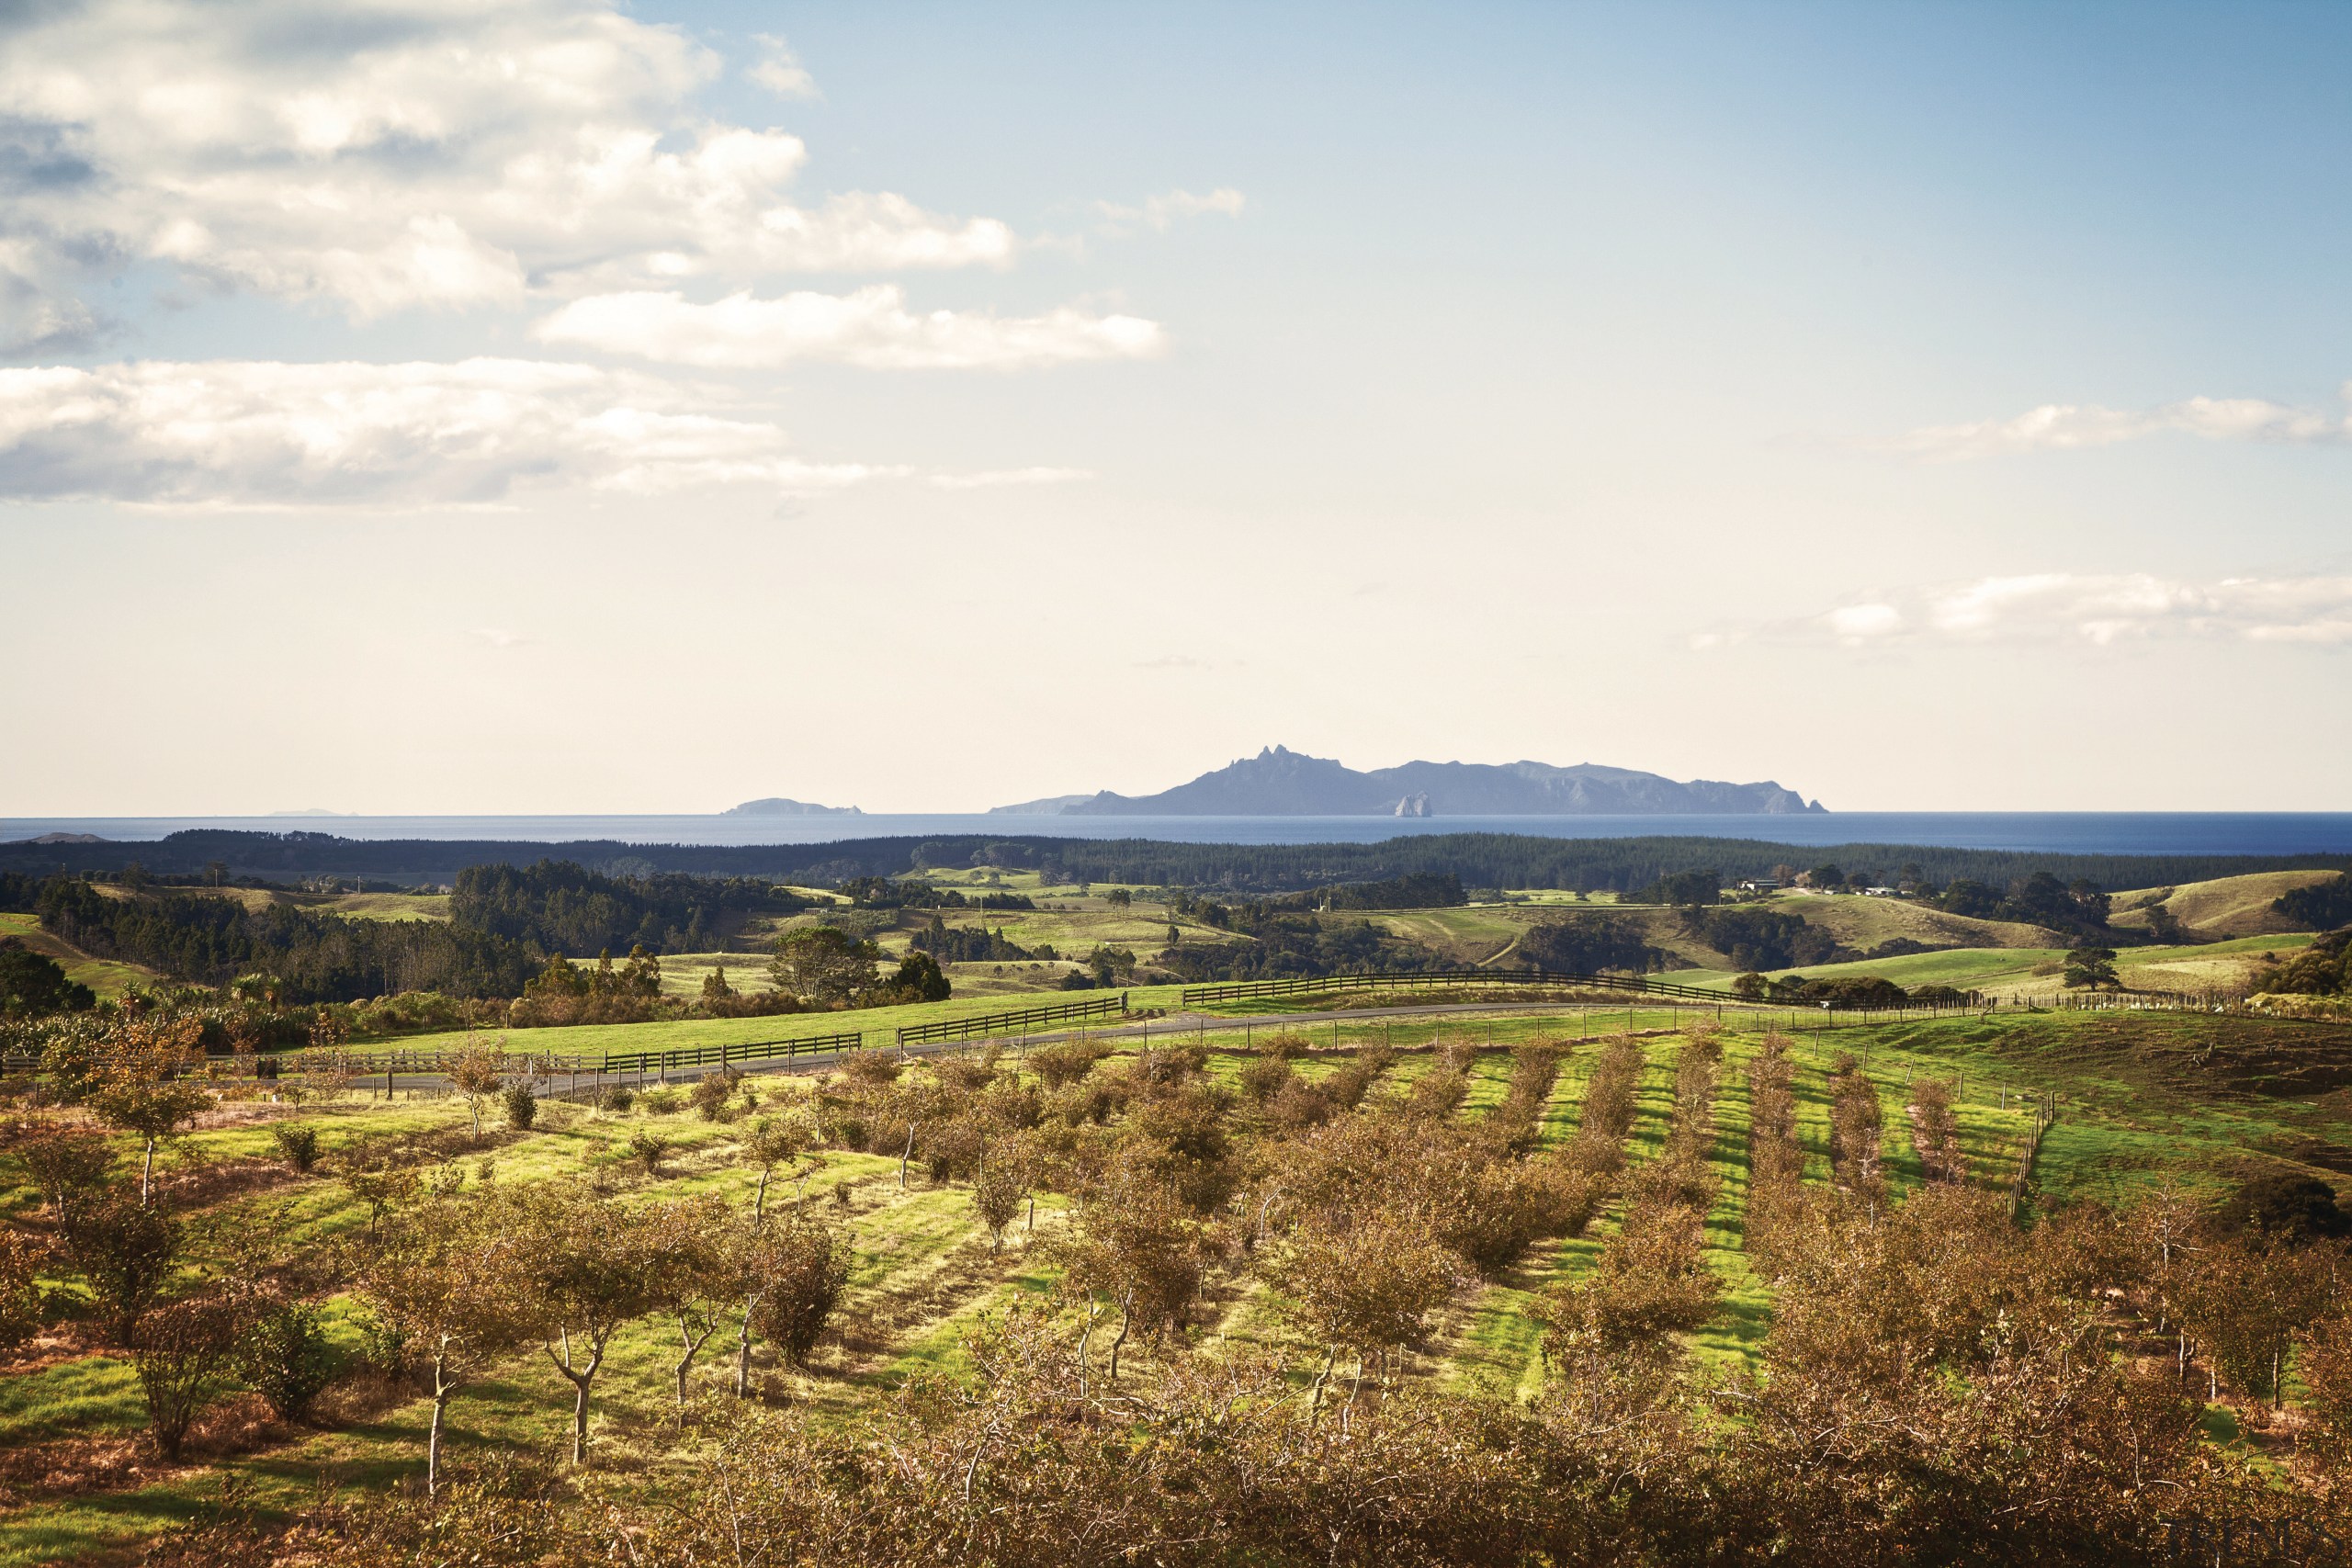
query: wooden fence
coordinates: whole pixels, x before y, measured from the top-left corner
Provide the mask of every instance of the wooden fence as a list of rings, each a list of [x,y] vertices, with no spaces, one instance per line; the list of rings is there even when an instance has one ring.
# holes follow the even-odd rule
[[[896,1032],[899,1046],[949,1041],[962,1041],[985,1035],[1016,1032],[1042,1026],[1107,1018],[1125,1018],[1129,1012],[1127,992],[1122,991],[1118,996],[959,1019],[941,1021],[902,1027]]]
[[[863,1032],[852,1031],[817,1036],[594,1055],[571,1055],[510,1050],[501,1055],[503,1070],[537,1076],[601,1074],[624,1075],[783,1060],[861,1048]],[[446,1075],[467,1052],[460,1050],[309,1050],[209,1058],[208,1066],[269,1080],[291,1074],[325,1074],[361,1077]],[[0,1065],[10,1070],[32,1070],[39,1066],[38,1059],[11,1057]]]
[[[1181,993],[1180,1005],[1186,1007],[1233,1000],[1355,991],[1452,989],[1491,987],[1514,988],[1550,987],[1610,990],[1719,1004],[1739,1000],[1724,992],[1635,976],[1566,974],[1539,970],[1464,970],[1408,973],[1364,973],[1230,983],[1187,987]]]

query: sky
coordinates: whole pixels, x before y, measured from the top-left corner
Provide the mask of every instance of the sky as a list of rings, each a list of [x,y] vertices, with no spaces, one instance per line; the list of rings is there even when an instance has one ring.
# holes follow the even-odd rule
[[[527,0],[0,4],[0,816],[702,811],[775,794],[878,812],[972,810],[1054,793],[1159,790],[1272,743],[1369,768],[1414,760],[1586,761],[1793,787],[1836,809],[2352,810],[2352,10],[2332,6],[799,6]]]

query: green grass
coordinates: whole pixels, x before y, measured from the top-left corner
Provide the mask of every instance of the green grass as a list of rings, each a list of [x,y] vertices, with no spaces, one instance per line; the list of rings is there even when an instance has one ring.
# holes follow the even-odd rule
[[[13,937],[24,942],[28,948],[57,960],[71,980],[90,987],[102,1000],[116,998],[130,985],[144,985],[161,978],[154,972],[135,964],[91,957],[43,931],[36,914],[17,912],[0,912],[0,937]]]

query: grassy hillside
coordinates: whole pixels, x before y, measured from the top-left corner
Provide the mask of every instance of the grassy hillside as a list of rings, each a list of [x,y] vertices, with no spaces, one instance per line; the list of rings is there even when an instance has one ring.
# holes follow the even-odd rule
[[[2233,937],[2287,932],[2299,929],[2293,921],[2271,909],[2271,902],[2290,890],[2332,880],[2336,874],[2329,871],[2284,871],[2256,874],[2167,887],[2140,889],[2114,896],[2112,923],[2122,928],[2146,929],[2152,908],[2162,905],[2187,929],[2206,937]]]
[[[23,941],[28,948],[55,959],[64,969],[69,978],[90,987],[102,1000],[118,997],[128,985],[151,983],[160,977],[153,972],[136,964],[92,957],[41,929],[37,916],[28,913],[0,913],[0,937],[14,937]]]
[[[1775,975],[1804,977],[1879,976],[1907,988],[1927,985],[1944,985],[2006,999],[2047,998],[2062,990],[2067,950],[2053,948],[1971,948],[1776,971]],[[2118,954],[2118,972],[2126,988],[2190,992],[2237,988],[2245,985],[2261,953],[2296,949],[2310,942],[2306,934],[2247,938],[2205,945],[2120,949]],[[1712,988],[1727,988],[1735,976],[1729,969],[1712,966],[1668,972],[1663,978]]]

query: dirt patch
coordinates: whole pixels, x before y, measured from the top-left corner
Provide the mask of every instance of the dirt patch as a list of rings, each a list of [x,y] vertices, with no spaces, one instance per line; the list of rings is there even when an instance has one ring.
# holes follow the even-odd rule
[[[209,1207],[235,1198],[292,1185],[307,1179],[281,1162],[256,1158],[214,1161],[179,1168],[158,1177],[156,1190],[175,1207],[185,1210]]]
[[[19,1377],[33,1374],[64,1363],[88,1358],[106,1349],[90,1325],[67,1320],[49,1325],[28,1341],[0,1353],[0,1377]]]

